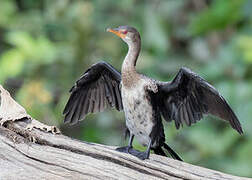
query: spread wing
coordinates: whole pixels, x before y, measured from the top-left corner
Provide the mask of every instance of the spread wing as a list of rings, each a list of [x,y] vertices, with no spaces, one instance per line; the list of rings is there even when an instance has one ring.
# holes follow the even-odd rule
[[[71,89],[70,92],[71,94],[63,112],[65,116],[64,123],[69,123],[74,124],[81,120],[85,118],[88,113],[93,113],[100,112],[109,107],[115,107],[119,111],[123,109],[120,89],[121,75],[113,66],[105,62],[99,62],[99,63],[92,65],[80,78]]]
[[[243,133],[241,125],[239,121],[234,113],[226,101],[218,92],[215,88],[208,83],[202,78],[190,70],[186,68],[181,68],[177,75],[171,82],[163,83],[162,82],[158,83],[159,90],[158,95],[158,103],[161,113],[165,120],[169,121],[174,120],[177,129],[183,124],[190,125],[197,122],[202,118],[204,114],[211,114],[229,122],[233,128],[241,134]]]

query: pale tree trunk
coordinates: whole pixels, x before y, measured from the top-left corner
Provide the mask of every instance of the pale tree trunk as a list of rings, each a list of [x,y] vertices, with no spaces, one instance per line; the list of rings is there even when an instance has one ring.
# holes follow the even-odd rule
[[[83,142],[62,135],[56,127],[44,125],[31,117],[26,113],[25,109],[14,101],[6,90],[5,91],[0,84],[0,120],[1,124],[0,129],[0,179],[48,179],[52,180],[59,179],[189,179],[193,180],[202,179],[228,180],[236,179],[250,179],[235,176],[196,166],[183,162],[160,156],[151,154],[150,159],[146,160],[140,160],[133,156],[115,151],[115,147],[91,143]]]

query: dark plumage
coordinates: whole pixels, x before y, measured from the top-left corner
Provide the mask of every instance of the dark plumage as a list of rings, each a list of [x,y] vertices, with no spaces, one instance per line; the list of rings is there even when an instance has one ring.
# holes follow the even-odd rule
[[[92,113],[101,112],[108,107],[114,107],[119,111],[123,109],[122,101],[121,96],[120,90],[121,74],[116,70],[109,64],[104,62],[100,62],[95,64],[88,69],[80,78],[70,90],[71,95],[67,103],[63,112],[65,116],[64,122],[74,124],[78,122],[78,120],[84,119],[88,113]]]
[[[118,151],[129,153],[141,159],[149,158],[150,149],[153,149],[155,153],[166,157],[163,147],[174,159],[182,160],[165,142],[165,138],[161,116],[167,121],[174,121],[177,129],[184,124],[190,126],[203,118],[203,114],[211,114],[229,122],[234,129],[241,134],[243,133],[240,123],[236,116],[224,98],[220,95],[216,89],[199,76],[187,68],[181,68],[175,78],[170,82],[163,82],[157,81],[136,72],[135,66],[141,47],[141,41],[140,36],[136,29],[128,26],[120,26],[119,28],[111,29],[107,30],[122,38],[128,44],[129,49],[122,66],[122,75],[114,68],[109,64],[105,62],[100,62],[92,66],[87,70],[70,90],[71,95],[64,110],[65,119],[64,122],[74,124],[83,119],[89,113],[100,112],[109,107],[115,107],[118,111],[123,110],[126,118],[127,134],[129,134],[129,145],[125,147],[117,148]],[[140,152],[132,148],[132,143],[134,136],[142,145],[147,146],[146,152]]]
[[[158,96],[160,99],[159,107],[162,114],[165,120],[168,121],[174,120],[177,130],[182,123],[190,126],[198,121],[202,118],[204,114],[211,114],[221,118],[229,122],[233,128],[241,134],[243,133],[240,123],[236,116],[226,101],[218,92],[215,88],[208,83],[202,78],[187,68],[181,68],[177,75],[172,82],[164,83],[159,84],[159,91]]]

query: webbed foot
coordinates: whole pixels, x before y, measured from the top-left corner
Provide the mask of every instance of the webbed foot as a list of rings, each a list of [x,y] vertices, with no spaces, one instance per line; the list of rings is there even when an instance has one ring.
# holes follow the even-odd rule
[[[125,147],[121,147],[114,149],[117,151],[125,153],[129,153],[130,149],[134,149],[132,147],[128,146],[123,146]]]
[[[149,153],[147,152],[142,152],[132,149],[134,151],[129,150],[131,151],[129,153],[133,155],[134,156],[135,156],[140,159],[143,160],[150,158],[149,157]]]
[[[129,146],[126,146],[122,147],[116,148],[116,152],[117,151],[133,155],[133,156],[137,157],[142,160],[150,158],[149,157],[149,156],[147,152],[141,152],[137,150],[133,149],[134,148]]]

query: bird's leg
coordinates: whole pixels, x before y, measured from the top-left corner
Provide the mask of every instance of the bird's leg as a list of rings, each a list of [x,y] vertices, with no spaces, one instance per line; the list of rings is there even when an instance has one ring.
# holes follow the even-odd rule
[[[116,151],[127,153],[128,153],[139,158],[140,159],[144,160],[149,158],[150,152],[152,141],[151,139],[148,145],[147,150],[145,152],[141,152],[137,150],[133,149],[132,143],[134,138],[134,136],[131,132],[130,134],[129,142],[128,146],[127,146],[116,148]]]
[[[147,150],[144,152],[140,152],[136,150],[133,149],[133,148],[129,150],[129,153],[137,157],[142,160],[148,159],[150,154],[151,144],[152,144],[152,140],[151,139],[148,145]]]
[[[128,146],[127,146],[116,148],[116,151],[127,153],[129,153],[129,150],[132,149],[133,149],[132,143],[134,138],[134,136],[131,132],[130,135]]]

